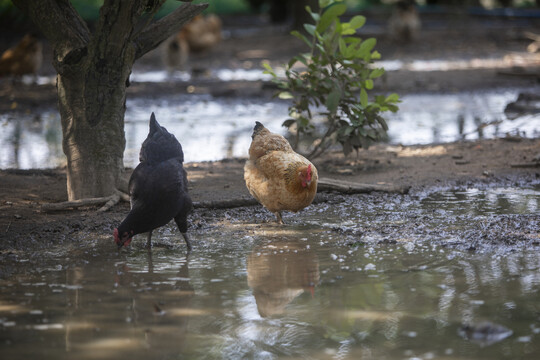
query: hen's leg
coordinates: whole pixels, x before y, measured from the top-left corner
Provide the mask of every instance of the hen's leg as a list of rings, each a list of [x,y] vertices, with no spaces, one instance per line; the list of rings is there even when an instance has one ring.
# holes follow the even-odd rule
[[[176,217],[175,216],[175,221],[186,243],[187,249],[189,253],[192,250],[192,246],[189,238],[187,234],[187,230],[188,226],[187,221],[187,217],[181,214]]]
[[[278,211],[274,213],[276,216],[278,225],[279,224],[284,224],[281,213],[282,212]]]

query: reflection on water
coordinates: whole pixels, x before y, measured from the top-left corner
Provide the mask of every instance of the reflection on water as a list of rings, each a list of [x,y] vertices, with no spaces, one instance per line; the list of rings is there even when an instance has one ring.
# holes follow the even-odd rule
[[[248,286],[252,289],[260,316],[264,317],[281,314],[287,305],[306,290],[314,297],[315,286],[319,283],[319,271],[317,255],[303,244],[292,242],[266,245],[255,248],[247,259],[247,276]]]
[[[503,137],[507,134],[529,137],[540,137],[540,115],[528,115],[509,121],[504,112],[506,105],[511,102],[516,100],[518,92],[512,90],[483,93],[431,94],[414,94],[403,96],[397,113],[388,115],[389,130],[388,134],[391,142],[405,145],[418,144],[441,143],[465,139],[469,140],[474,139]]]
[[[353,247],[334,245],[338,240],[331,231],[311,232],[308,228],[294,225],[290,236],[263,236],[269,231],[255,232],[252,238],[225,238],[217,231],[197,235],[196,249],[187,260],[176,249],[157,248],[151,253],[136,247],[128,253],[116,254],[112,245],[54,257],[35,266],[26,262],[19,263],[20,271],[12,277],[0,279],[0,350],[5,358],[32,358],[38,352],[41,359],[150,358],[300,358],[337,359],[382,358],[388,359],[452,357],[462,359],[499,357],[501,353],[510,358],[534,358],[539,355],[540,320],[536,307],[540,299],[540,253],[533,251],[514,252],[504,256],[476,255],[419,243],[412,252],[406,244]],[[488,344],[468,340],[462,331],[487,322],[513,332]]]
[[[35,168],[49,168],[58,166],[62,166],[65,162],[65,157],[62,151],[62,136],[59,115],[51,111],[47,111],[40,114],[0,115],[0,168],[20,168],[24,169]]]
[[[276,131],[286,132],[280,125],[287,116],[288,103],[279,101],[273,102],[249,99],[215,99],[209,96],[193,95],[180,95],[150,100],[141,98],[128,100],[125,118],[126,147],[124,155],[125,166],[134,167],[138,162],[138,154],[142,141],[147,137],[149,113],[154,111],[161,124],[176,136],[182,144],[187,162],[219,160],[228,157],[246,157],[254,122],[259,121]],[[540,115],[525,116],[509,121],[504,114],[505,105],[517,98],[518,90],[473,94],[449,94],[443,95],[421,94],[404,96],[398,114],[388,114],[390,143],[408,145],[455,141],[461,139],[470,139],[504,137],[507,133],[530,137],[539,136]],[[37,114],[0,115],[0,168],[49,168],[61,166],[66,162],[61,150],[61,132],[59,115],[51,111]]]
[[[258,69],[224,69],[210,70],[204,74],[204,78],[208,80],[233,81],[241,80],[242,81],[268,81],[272,79],[272,76],[268,74],[264,74],[262,70]],[[192,80],[193,75],[186,71],[174,71],[172,74],[164,70],[157,70],[155,71],[135,72],[134,71],[130,77],[130,81],[135,82],[186,82]]]
[[[255,121],[259,121],[279,130],[282,121],[287,115],[287,105],[282,102],[266,102],[254,100],[221,99],[217,100],[208,97],[194,96],[184,96],[179,98],[163,99],[159,102],[128,101],[126,115],[126,122],[125,129],[127,142],[124,161],[127,166],[135,166],[138,162],[138,153],[142,142],[148,134],[148,110],[154,111],[161,124],[174,134],[181,143],[184,151],[186,162],[218,160],[228,157],[234,157],[247,156],[247,152],[251,139],[251,134]]]

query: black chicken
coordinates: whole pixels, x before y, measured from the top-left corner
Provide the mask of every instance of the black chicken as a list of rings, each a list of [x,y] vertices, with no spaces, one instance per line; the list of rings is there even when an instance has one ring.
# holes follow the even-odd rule
[[[193,207],[191,199],[188,193],[187,182],[187,174],[183,167],[184,156],[181,145],[176,138],[157,122],[153,112],[150,119],[150,128],[149,135],[143,143],[139,154],[140,164],[134,169],[129,182],[129,187],[131,206],[131,210],[119,227],[114,230],[114,239],[119,248],[130,243],[134,235],[149,232],[146,246],[151,247],[151,240],[152,230],[167,224],[173,217],[184,238],[189,252],[192,248],[187,233],[187,216],[191,211]]]

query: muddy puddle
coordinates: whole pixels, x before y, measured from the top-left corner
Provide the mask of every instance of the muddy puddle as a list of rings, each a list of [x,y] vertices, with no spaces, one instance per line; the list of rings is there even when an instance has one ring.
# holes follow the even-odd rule
[[[149,252],[144,248],[145,238],[136,238],[129,250],[118,253],[112,243],[97,240],[92,234],[66,248],[48,250],[35,259],[23,255],[11,256],[12,275],[0,279],[0,350],[4,358],[33,358],[38,352],[41,359],[156,358],[223,359],[249,358],[253,359],[304,358],[329,359],[420,359],[537,358],[540,354],[540,318],[537,307],[540,300],[540,254],[538,247],[540,192],[539,186],[526,188],[493,187],[435,191],[406,195],[363,195],[340,197],[314,205],[298,214],[285,216],[286,227],[264,222],[273,216],[259,207],[207,212],[198,209],[191,219],[194,251],[188,256],[175,228],[167,226],[154,233],[155,247]],[[469,245],[483,234],[521,239],[526,245],[500,251],[488,246],[471,249]]]
[[[188,94],[152,99],[136,98],[128,99],[125,119],[126,147],[124,155],[124,164],[129,167],[137,166],[140,145],[147,135],[149,114],[154,111],[159,122],[177,137],[183,145],[186,161],[191,162],[220,160],[226,158],[247,156],[254,121],[260,121],[274,131],[286,132],[280,125],[287,116],[287,102],[249,98],[215,98],[208,95]],[[399,113],[387,115],[389,130],[389,143],[406,145],[450,142],[463,139],[467,140],[503,137],[508,134],[529,137],[539,137],[540,115],[528,115],[509,120],[504,113],[505,106],[516,99],[521,91],[534,91],[534,89],[502,89],[485,92],[446,94],[411,94],[403,96]],[[0,168],[52,168],[64,165],[65,161],[61,145],[61,131],[59,115],[55,110],[45,110],[38,113],[18,113],[0,115]],[[258,80],[261,72],[221,70],[216,72],[216,76],[226,82],[237,78]],[[164,81],[160,77],[164,72],[138,74],[142,81]]]

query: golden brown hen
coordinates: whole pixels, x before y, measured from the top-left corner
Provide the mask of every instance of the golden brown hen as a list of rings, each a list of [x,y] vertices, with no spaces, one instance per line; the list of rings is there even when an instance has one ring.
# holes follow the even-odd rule
[[[5,51],[0,58],[0,77],[10,75],[21,76],[27,74],[37,75],[37,72],[41,66],[42,62],[42,44],[33,34],[26,34],[16,46]]]
[[[318,172],[314,165],[304,157],[296,153],[285,138],[278,134],[272,133],[259,122],[256,122],[249,151],[249,158],[244,167],[244,178],[250,194],[261,204],[276,215],[278,223],[283,224],[281,212],[285,210],[296,212],[310,205],[314,198],[317,191]]]

